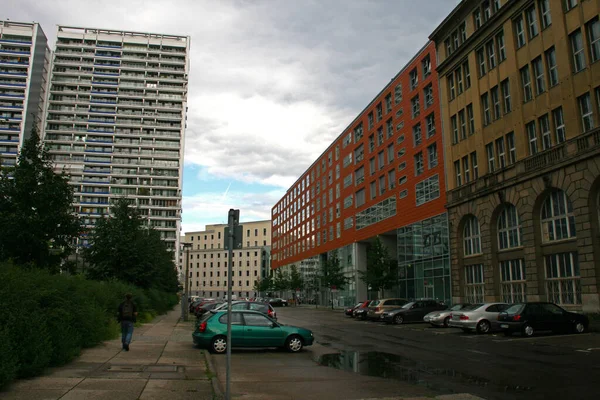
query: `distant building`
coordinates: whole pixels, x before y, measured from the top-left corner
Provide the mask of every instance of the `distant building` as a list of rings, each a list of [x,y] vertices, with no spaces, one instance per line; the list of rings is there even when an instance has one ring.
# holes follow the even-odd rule
[[[197,232],[185,232],[185,242],[192,245],[189,251],[189,294],[213,298],[222,298],[226,295],[227,287],[228,252],[225,248],[225,244],[228,239],[225,235],[226,224],[206,225],[206,230]],[[232,279],[232,288],[233,294],[239,297],[253,297],[258,294],[254,291],[255,282],[270,273],[271,220],[240,223],[243,227],[242,249],[233,250]],[[182,260],[180,267],[185,276],[187,251],[182,250],[180,259]]]
[[[47,39],[39,23],[26,23],[0,20],[0,166],[15,166],[19,151],[25,139],[29,138],[32,128],[36,126],[40,135],[46,94],[50,59],[50,51],[47,45]]]
[[[453,300],[479,303],[486,301],[551,301],[573,310],[598,312],[600,308],[600,154],[600,41],[599,3],[595,1],[559,0],[542,0],[496,1],[466,0],[461,2],[431,36],[437,47],[448,190],[447,202],[450,224]]]

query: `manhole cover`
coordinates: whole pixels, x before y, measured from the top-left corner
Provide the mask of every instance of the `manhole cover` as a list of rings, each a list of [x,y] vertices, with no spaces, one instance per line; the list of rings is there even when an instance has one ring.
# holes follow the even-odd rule
[[[153,365],[151,366],[147,366],[145,370],[147,372],[177,372],[178,370],[178,366],[174,365]]]

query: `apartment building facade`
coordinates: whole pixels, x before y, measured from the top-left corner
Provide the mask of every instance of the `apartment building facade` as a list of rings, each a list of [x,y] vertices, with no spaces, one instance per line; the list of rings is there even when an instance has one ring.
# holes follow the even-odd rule
[[[35,126],[41,131],[48,76],[50,65],[50,51],[47,44],[47,39],[39,23],[26,23],[0,20],[0,166],[12,166],[16,164],[19,150]]]
[[[360,278],[359,271],[365,271],[369,243],[379,236],[393,260],[397,260],[399,269],[398,284],[389,294],[409,298],[434,297],[449,301],[450,291],[447,221],[445,210],[445,182],[441,128],[439,113],[437,76],[435,70],[435,45],[431,41],[419,51],[298,179],[272,209],[272,268],[286,268],[318,257],[320,264],[336,251],[350,283],[335,296],[337,304],[354,304],[372,294]]]
[[[44,134],[44,141],[57,171],[65,171],[75,191],[74,207],[86,229],[92,229],[99,218],[109,214],[111,205],[118,197],[127,197],[138,207],[148,224],[158,230],[176,257],[179,244],[184,138],[186,122],[190,37],[183,36],[63,26],[59,26],[53,58]],[[80,245],[84,246],[88,243],[83,235]]]
[[[474,302],[493,301],[551,301],[571,309],[583,311],[598,311],[600,275],[600,132],[598,128],[600,119],[600,6],[595,0],[464,0],[429,37],[436,42],[447,174],[447,205],[450,224],[453,300]]]
[[[227,292],[228,250],[226,250],[226,244],[229,239],[225,235],[226,224],[206,225],[206,230],[195,232],[186,232],[184,242],[192,246],[188,250],[183,248],[180,265],[180,270],[185,271],[188,260],[189,294],[212,298],[223,298]],[[234,250],[232,254],[232,294],[241,297],[253,297],[257,295],[254,289],[255,282],[270,273],[271,220],[255,221],[241,223],[243,230],[242,248]]]

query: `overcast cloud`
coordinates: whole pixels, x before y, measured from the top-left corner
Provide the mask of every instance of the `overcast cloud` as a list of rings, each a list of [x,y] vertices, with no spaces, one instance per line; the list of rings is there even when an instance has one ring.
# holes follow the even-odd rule
[[[241,208],[243,220],[269,219],[271,207],[308,166],[314,161],[368,103],[426,42],[429,35],[460,0],[276,0],[182,1],[134,0],[123,1],[39,0],[4,0],[0,19],[40,22],[53,48],[57,24],[185,35],[191,36],[191,66],[188,99],[189,107],[185,160],[183,215],[184,231],[203,229],[206,223],[222,223],[230,207]]]

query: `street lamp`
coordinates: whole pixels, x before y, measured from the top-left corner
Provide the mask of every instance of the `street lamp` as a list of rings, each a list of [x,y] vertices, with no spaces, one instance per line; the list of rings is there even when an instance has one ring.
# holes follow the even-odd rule
[[[184,288],[184,292],[181,299],[182,309],[181,308],[182,313],[182,317],[183,321],[188,321],[189,312],[188,307],[189,277],[189,252],[192,245],[191,243],[184,243],[183,245],[185,252],[186,260],[185,277]]]

